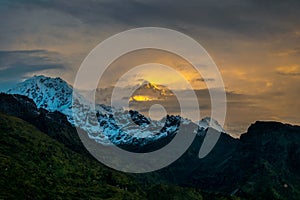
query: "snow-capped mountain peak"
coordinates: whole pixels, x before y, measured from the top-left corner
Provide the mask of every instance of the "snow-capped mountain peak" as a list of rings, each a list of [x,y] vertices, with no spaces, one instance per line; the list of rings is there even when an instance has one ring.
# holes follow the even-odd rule
[[[172,91],[170,90],[165,86],[161,85],[151,82],[147,81],[143,81],[136,90],[135,90],[130,99],[130,101],[135,102],[143,101],[141,102],[148,101],[154,101],[160,99],[165,99],[173,95]]]
[[[73,92],[73,87],[60,78],[53,78],[42,76],[35,76],[21,83],[17,84],[15,88],[10,89],[7,93],[12,94],[18,94],[26,96],[30,98],[34,101],[38,108],[42,108],[51,112],[58,111],[66,115],[69,122],[73,125],[82,129],[88,133],[90,138],[102,144],[111,144],[111,143],[119,145],[137,144],[142,146],[160,139],[174,136],[181,125],[186,127],[194,123],[189,120],[181,118],[180,116],[167,116],[164,122],[152,120],[142,115],[136,111],[126,111],[117,109],[104,105],[93,105],[77,92]],[[224,131],[217,121],[205,118],[198,123],[200,131],[204,131],[210,126],[220,132],[224,132]],[[157,87],[149,83],[145,86],[153,89]]]
[[[218,131],[219,132],[227,133],[225,131],[220,124],[216,120],[211,118],[212,117],[206,117],[204,118],[198,122],[199,128],[201,130],[205,130],[210,127]]]
[[[41,75],[39,76],[35,76],[24,81],[24,82],[17,84],[15,88],[8,90],[7,93],[12,94],[18,94],[26,96],[34,100],[38,108],[43,108],[51,112],[55,111],[59,111],[67,115],[71,114],[69,111],[72,105],[72,95],[73,89],[70,85],[60,78],[52,78]]]

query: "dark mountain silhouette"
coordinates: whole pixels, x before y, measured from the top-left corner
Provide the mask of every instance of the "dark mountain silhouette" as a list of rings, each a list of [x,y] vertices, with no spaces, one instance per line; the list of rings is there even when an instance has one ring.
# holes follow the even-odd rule
[[[198,153],[205,136],[205,132],[197,135],[192,145],[182,157],[174,163],[167,167],[158,171],[146,174],[134,175],[126,175],[119,173],[123,176],[130,177],[143,188],[152,188],[154,185],[157,190],[171,191],[175,189],[171,185],[178,185],[178,191],[187,187],[203,191],[201,196],[209,195],[217,198],[217,194],[238,196],[247,199],[299,199],[300,195],[300,167],[300,127],[276,122],[260,122],[258,121],[250,126],[247,132],[243,134],[240,139],[235,139],[223,132],[215,147],[209,155],[202,159],[198,159]],[[49,140],[57,142],[75,154],[97,163],[89,154],[82,145],[75,128],[69,123],[65,115],[58,112],[50,112],[43,109],[38,109],[32,100],[24,96],[16,95],[0,94],[0,112],[7,114],[3,118],[7,119],[16,119],[6,116],[7,115],[14,116],[22,119],[31,124],[41,131],[39,134],[46,134]],[[3,142],[8,139],[4,137],[12,137],[10,132],[18,133],[18,141],[22,143],[22,134],[17,131],[22,131],[22,126],[15,127],[14,123],[7,127],[1,124],[1,132],[2,142],[4,145],[18,146],[18,144]],[[35,147],[34,149],[29,145],[26,147],[28,151],[40,151]],[[4,149],[2,155],[6,157],[11,154]],[[111,173],[115,171],[100,165]],[[58,159],[66,159],[64,156]],[[37,163],[38,158],[34,158]],[[1,163],[5,162],[5,158]]]
[[[69,123],[65,115],[59,112],[50,112],[42,108],[38,108],[32,100],[25,96],[14,94],[16,95],[10,95],[2,93],[0,95],[0,112],[6,113],[6,114],[20,118],[30,123],[35,126],[40,130],[48,135],[52,138],[62,143],[76,152],[84,152],[88,154],[80,140],[77,133],[75,128]]]
[[[141,179],[148,179],[148,176],[139,177],[129,174],[120,173],[106,167],[88,155],[80,141],[76,131],[67,120],[66,116],[58,112],[49,112],[43,109],[37,109],[33,101],[26,97],[18,95],[14,95],[0,94],[0,174],[1,178],[0,183],[0,198],[3,199],[188,199],[231,199],[236,198],[225,194],[213,194],[202,192],[198,188],[177,186],[158,179],[155,184],[147,184],[151,181],[140,182]]]

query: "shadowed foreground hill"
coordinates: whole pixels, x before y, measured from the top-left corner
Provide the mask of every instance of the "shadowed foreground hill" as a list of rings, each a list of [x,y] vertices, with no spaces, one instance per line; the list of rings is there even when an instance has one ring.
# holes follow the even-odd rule
[[[61,143],[53,139],[30,124],[18,118],[0,113],[0,182],[0,199],[109,199],[113,200],[124,199],[176,199],[199,200],[203,199],[201,192],[197,189],[168,185],[155,185],[145,188],[141,188],[137,182],[129,175],[117,172],[106,167],[84,154],[75,152],[71,150]],[[204,194],[209,199],[236,199],[232,197],[225,197],[224,195]]]
[[[93,160],[70,150],[63,145],[41,132],[35,127],[20,119],[2,114],[0,114],[0,144],[1,142],[0,151],[1,158],[0,169],[1,183],[0,181],[1,193],[1,198],[8,199],[21,199],[25,198],[30,199],[67,199],[74,198],[97,199],[141,199],[144,195],[136,184],[126,176],[103,167]]]

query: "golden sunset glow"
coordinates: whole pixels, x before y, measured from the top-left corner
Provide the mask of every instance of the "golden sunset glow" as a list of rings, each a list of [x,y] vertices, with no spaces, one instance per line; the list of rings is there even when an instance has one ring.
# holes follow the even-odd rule
[[[151,98],[148,96],[138,95],[136,95],[132,97],[131,96],[130,101],[136,101],[140,102],[147,101],[151,101]]]
[[[98,85],[104,85],[108,82],[112,82],[110,73],[117,78],[125,73],[130,69],[146,64],[152,64],[152,67],[144,67],[136,72],[124,85],[132,85],[141,84],[144,80],[161,85],[168,85],[172,90],[175,89],[182,90],[187,89],[186,86],[188,84],[195,89],[202,89],[206,88],[206,85],[199,73],[191,64],[182,58],[174,54],[160,50],[147,49],[131,52],[120,57],[113,62],[107,70],[101,81]],[[160,67],[159,69],[156,65],[163,65],[168,67],[169,69]],[[170,69],[174,70],[170,73]]]

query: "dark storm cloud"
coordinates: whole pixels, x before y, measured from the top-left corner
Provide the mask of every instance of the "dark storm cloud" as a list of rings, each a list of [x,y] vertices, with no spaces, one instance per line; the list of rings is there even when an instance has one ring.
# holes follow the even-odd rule
[[[280,33],[294,28],[295,22],[299,20],[300,14],[299,10],[300,6],[300,1],[294,0],[281,1],[277,0],[273,1],[268,0],[266,1],[252,0],[246,1],[230,0],[226,1],[214,0],[192,0],[188,1],[172,0],[160,1],[156,0],[144,1],[131,1],[127,0],[117,1],[116,0],[108,1],[77,0],[69,1],[64,0],[44,1],[26,1],[26,5],[23,1],[20,0],[13,3],[7,0],[8,4],[27,6],[28,8],[35,7],[40,7],[48,9],[54,9],[72,16],[81,20],[82,22],[96,25],[100,23],[109,23],[112,21],[118,22],[126,26],[156,26],[163,25],[167,27],[183,30],[193,33],[194,29],[201,27],[217,29],[249,35],[256,37],[260,35],[265,36],[269,34]]]
[[[59,69],[63,68],[64,64],[61,64],[60,56],[56,53],[43,50],[28,50],[6,51],[1,50],[0,53],[0,78],[1,82],[0,91],[10,86],[14,83],[23,78],[27,73],[33,73],[45,70],[55,69]]]
[[[133,26],[156,26],[163,25],[171,28],[184,29],[189,32],[193,32],[193,28],[198,28],[198,26],[236,32],[254,37],[258,35],[268,36],[268,34],[274,34],[275,29],[277,33],[282,32],[295,28],[295,23],[299,25],[300,6],[300,2],[296,0],[278,1],[280,0],[270,1],[264,1],[252,0],[246,1],[230,0],[226,1],[214,0],[192,0],[188,1],[172,0],[160,1],[156,0],[144,1],[131,1],[127,0],[119,1],[114,0],[110,1],[77,0],[69,1],[64,0],[44,1],[31,0],[25,2],[20,0],[18,1],[6,1],[6,5],[20,5],[29,7],[42,7],[48,9],[54,9],[75,17],[86,23],[97,24],[103,22],[118,21],[124,25]]]

